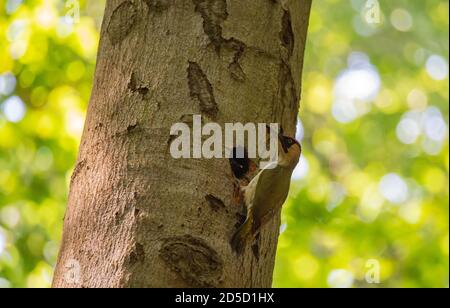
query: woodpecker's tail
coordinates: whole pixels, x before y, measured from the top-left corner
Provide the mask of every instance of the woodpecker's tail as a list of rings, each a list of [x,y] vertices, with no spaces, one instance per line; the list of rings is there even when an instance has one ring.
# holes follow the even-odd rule
[[[250,220],[247,219],[238,229],[233,236],[230,243],[232,248],[237,254],[241,254],[243,250],[247,240],[249,239],[251,232],[252,228],[251,227],[252,224]]]

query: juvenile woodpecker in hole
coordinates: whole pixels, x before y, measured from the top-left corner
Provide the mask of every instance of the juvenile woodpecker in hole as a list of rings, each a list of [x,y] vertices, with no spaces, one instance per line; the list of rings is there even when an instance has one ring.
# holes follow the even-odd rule
[[[301,146],[299,142],[293,138],[286,136],[281,132],[278,136],[278,161],[273,163],[275,167],[269,165],[258,173],[251,181],[248,186],[243,188],[244,200],[247,210],[247,217],[244,223],[238,229],[233,236],[231,242],[231,246],[235,252],[241,253],[247,241],[252,241],[258,233],[262,225],[272,218],[281,207],[288,196],[292,172],[298,163],[301,153]]]

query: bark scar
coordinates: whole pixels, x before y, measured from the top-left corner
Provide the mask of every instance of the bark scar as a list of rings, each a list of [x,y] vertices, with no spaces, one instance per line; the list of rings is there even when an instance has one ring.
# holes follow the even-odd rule
[[[128,258],[129,264],[133,265],[139,262],[143,262],[145,259],[145,251],[143,245],[139,243],[135,243],[135,244]]]
[[[154,11],[160,13],[166,10],[171,6],[172,2],[172,0],[144,0],[144,1],[147,5],[149,9],[149,10]]]
[[[292,108],[296,108],[298,103],[297,92],[296,94],[295,84],[291,69],[289,65],[283,62],[280,67],[280,74],[279,78],[280,92],[281,99],[284,106]]]
[[[291,16],[288,10],[285,9],[281,20],[281,30],[279,34],[281,49],[281,61],[279,66],[278,87],[278,99],[279,103],[274,105],[273,114],[275,118],[281,119],[281,122],[286,123],[295,123],[297,115],[296,112],[292,112],[292,110],[298,110],[298,97],[295,83],[290,65],[291,58],[294,52],[295,44],[295,40],[292,25]]]
[[[282,29],[280,33],[280,40],[283,46],[287,52],[287,59],[282,59],[286,61],[292,56],[294,50],[295,44],[294,33],[292,28],[292,24],[290,12],[288,10],[284,10],[283,16],[282,19]]]
[[[203,19],[203,25],[204,31],[207,35],[216,49],[220,49],[220,47],[223,41],[222,32],[222,28],[221,24],[228,17],[227,6],[226,0],[193,0],[195,7],[196,12],[199,12]]]
[[[130,133],[134,131],[138,126],[138,123],[133,123],[135,124],[129,124],[127,127],[127,132]]]
[[[75,181],[73,180],[80,174],[83,169],[87,164],[86,160],[84,159],[80,161],[79,161],[76,165],[73,172],[71,177],[71,181]]]
[[[229,66],[229,70],[231,75],[235,80],[243,82],[246,78],[245,72],[243,70],[240,64],[240,61],[244,53],[247,46],[241,41],[234,38],[229,38],[231,39],[224,41],[224,45],[229,48],[235,52],[234,55],[233,60],[230,64]]]
[[[150,91],[148,86],[144,85],[142,81],[137,77],[136,73],[133,72],[131,75],[128,85],[128,89],[132,92],[134,93],[138,93],[140,95],[145,98],[149,92]]]
[[[223,272],[223,262],[218,253],[203,240],[189,235],[173,237],[163,239],[163,245],[159,251],[159,255],[172,271],[176,273],[191,286],[202,287],[215,287],[221,284]]]
[[[226,207],[223,201],[211,194],[209,194],[205,196],[205,199],[214,211],[217,211],[222,208],[226,208]]]
[[[216,118],[218,111],[218,107],[214,95],[212,86],[206,75],[202,70],[198,64],[194,62],[189,62],[188,70],[188,83],[191,97],[198,99],[201,112],[207,115],[212,119]]]
[[[245,81],[246,76],[239,62],[245,50],[246,46],[244,43],[234,38],[226,39],[223,36],[222,23],[228,18],[227,5],[226,0],[193,0],[196,12],[200,13],[203,20],[203,28],[205,33],[209,38],[218,53],[222,47],[229,48],[235,52],[233,60],[228,67],[232,78],[238,81]]]
[[[115,45],[125,39],[134,27],[136,20],[136,8],[134,4],[130,1],[125,1],[118,6],[113,12],[107,27],[107,32],[112,44]]]

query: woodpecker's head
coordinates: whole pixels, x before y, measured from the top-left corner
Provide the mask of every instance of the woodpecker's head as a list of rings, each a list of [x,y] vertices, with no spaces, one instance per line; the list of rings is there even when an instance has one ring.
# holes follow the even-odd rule
[[[286,136],[281,132],[278,137],[279,139],[279,164],[294,167],[296,166],[300,158],[302,149],[300,143],[292,137]]]

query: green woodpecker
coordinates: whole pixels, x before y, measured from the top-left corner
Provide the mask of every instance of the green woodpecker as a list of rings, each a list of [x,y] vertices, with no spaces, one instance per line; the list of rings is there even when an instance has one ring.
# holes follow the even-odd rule
[[[278,136],[278,161],[273,163],[275,166],[268,166],[259,172],[243,190],[244,200],[247,210],[247,217],[244,223],[238,229],[232,238],[231,245],[234,251],[241,253],[247,241],[252,241],[258,233],[262,225],[272,218],[275,214],[282,206],[288,195],[291,178],[292,173],[298,162],[301,154],[301,146],[299,142],[292,138],[284,135],[281,132]]]

